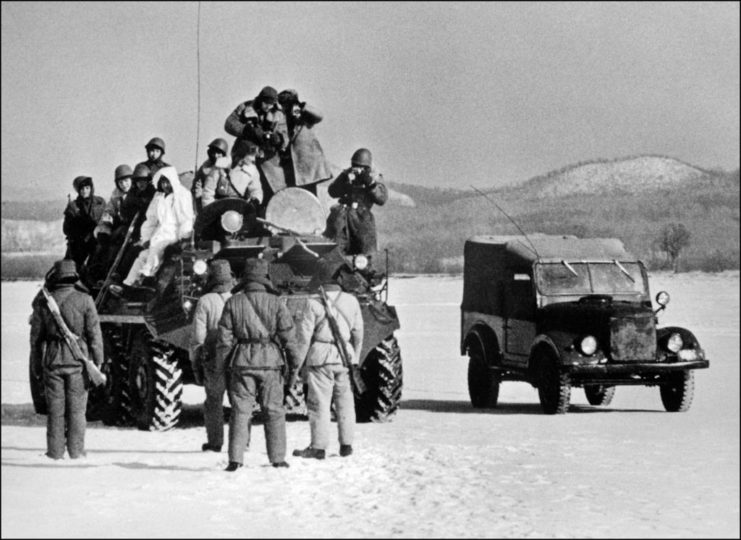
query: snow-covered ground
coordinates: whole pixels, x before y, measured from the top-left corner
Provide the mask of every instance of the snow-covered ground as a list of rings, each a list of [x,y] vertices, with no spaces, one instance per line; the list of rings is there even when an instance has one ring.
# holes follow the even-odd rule
[[[711,369],[696,372],[695,400],[688,413],[665,413],[656,388],[619,387],[612,405],[606,408],[589,407],[580,388],[573,391],[570,413],[562,416],[541,415],[536,390],[524,383],[503,383],[497,410],[472,410],[466,390],[466,362],[458,352],[462,278],[423,276],[392,279],[389,301],[397,306],[402,327],[398,334],[404,360],[405,387],[401,410],[391,423],[358,425],[355,455],[339,459],[335,443],[324,463],[289,457],[290,470],[268,467],[262,426],[256,426],[244,468],[235,473],[223,473],[227,455],[200,452],[205,433],[202,425],[155,433],[88,425],[87,460],[52,462],[45,457],[45,428],[2,425],[2,537],[610,537],[633,538],[682,537],[739,537],[739,272],[719,274],[653,274],[652,293],[667,289],[673,298],[659,322],[693,329],[711,360]],[[2,283],[2,403],[30,403],[27,376],[29,305],[40,283]],[[288,423],[289,451],[306,445],[310,436],[307,422]],[[186,387],[186,403],[197,404],[204,398],[202,388]]]

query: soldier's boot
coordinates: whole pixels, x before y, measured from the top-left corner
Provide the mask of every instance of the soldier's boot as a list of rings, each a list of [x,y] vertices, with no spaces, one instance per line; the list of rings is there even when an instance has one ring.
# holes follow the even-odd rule
[[[345,457],[349,456],[353,453],[353,449],[351,445],[340,445],[340,449],[339,454],[341,457]]]
[[[276,468],[287,468],[291,466],[286,462],[284,461],[282,462],[280,462],[272,463],[272,466]]]
[[[322,460],[326,458],[326,453],[324,449],[316,449],[310,446],[302,450],[297,449],[293,451],[293,456],[297,457],[308,458],[312,458]]]
[[[230,461],[227,466],[224,470],[227,472],[233,472],[242,467],[244,465],[243,464],[236,462]]]
[[[202,446],[202,451],[206,452],[207,451],[220,452],[222,447],[216,445],[212,445],[208,443],[204,443]]]

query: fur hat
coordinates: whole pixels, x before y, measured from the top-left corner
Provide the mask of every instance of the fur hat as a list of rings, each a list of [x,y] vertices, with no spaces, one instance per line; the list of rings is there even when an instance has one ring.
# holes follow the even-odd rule
[[[63,259],[55,262],[52,267],[47,273],[45,277],[47,284],[53,284],[61,282],[68,282],[73,283],[79,279],[79,275],[74,260],[68,259]]]
[[[209,278],[206,287],[206,291],[221,293],[231,290],[235,284],[230,265],[228,261],[223,259],[216,259],[211,262],[209,266]]]
[[[276,103],[278,99],[278,93],[276,89],[270,86],[265,86],[260,92],[257,97],[257,100],[268,103]]]
[[[77,176],[73,181],[73,187],[78,193],[83,187],[88,186],[93,186],[93,181],[91,177],[87,176]]]
[[[262,284],[272,292],[277,292],[269,276],[269,264],[266,260],[258,258],[248,258],[245,262],[243,277],[243,282],[245,283],[254,282]]]
[[[345,263],[344,261],[339,261],[329,258],[322,258],[317,261],[314,273],[308,285],[309,290],[317,290],[320,285],[337,285],[338,283],[336,279],[338,273]]]

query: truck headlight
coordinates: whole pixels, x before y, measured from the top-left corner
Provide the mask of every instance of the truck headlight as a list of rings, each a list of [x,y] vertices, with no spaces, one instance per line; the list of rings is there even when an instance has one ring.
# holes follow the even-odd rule
[[[194,262],[193,267],[193,272],[197,275],[201,275],[205,274],[208,268],[207,264],[205,260],[198,260]]]
[[[667,349],[673,353],[678,353],[682,349],[683,345],[683,341],[681,337],[678,333],[674,333],[670,335],[666,345]]]
[[[587,356],[591,356],[596,352],[597,348],[597,341],[595,337],[589,335],[582,339],[579,346],[582,353]]]
[[[362,254],[360,254],[355,256],[354,261],[354,267],[358,270],[363,270],[367,268],[369,262],[368,257]]]

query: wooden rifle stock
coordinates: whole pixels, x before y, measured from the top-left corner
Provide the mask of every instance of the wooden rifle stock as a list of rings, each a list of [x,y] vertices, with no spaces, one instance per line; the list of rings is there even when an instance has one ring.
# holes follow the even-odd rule
[[[75,359],[82,362],[87,374],[95,386],[104,385],[106,382],[106,376],[99,369],[83,352],[78,343],[79,337],[71,331],[65,322],[61,314],[59,307],[54,299],[46,288],[42,286],[42,291],[47,303],[49,309],[57,325],[59,330],[62,334],[65,342],[70,349]]]

